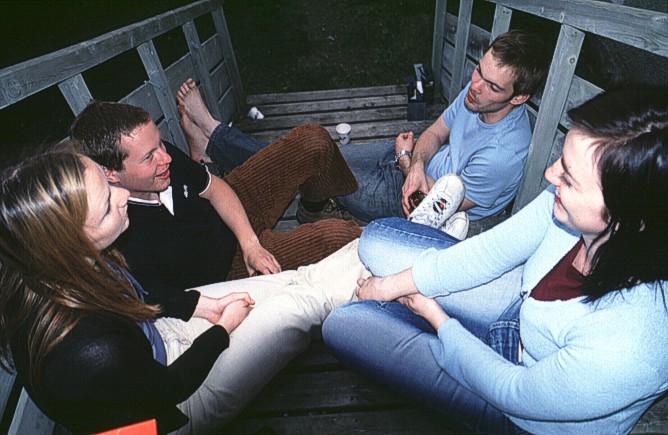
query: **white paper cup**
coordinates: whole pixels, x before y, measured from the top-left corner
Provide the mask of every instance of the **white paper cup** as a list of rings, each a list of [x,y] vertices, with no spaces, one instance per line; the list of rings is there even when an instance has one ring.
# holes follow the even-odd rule
[[[336,131],[338,135],[340,145],[344,145],[348,144],[350,140],[351,126],[350,124],[345,123],[341,123],[336,126]]]

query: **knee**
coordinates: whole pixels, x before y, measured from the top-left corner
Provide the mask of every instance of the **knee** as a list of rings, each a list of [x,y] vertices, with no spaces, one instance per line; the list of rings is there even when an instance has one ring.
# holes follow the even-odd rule
[[[327,152],[337,147],[336,144],[327,130],[323,126],[316,124],[306,124],[294,128],[289,134],[294,136],[299,140],[296,140],[296,146],[300,146],[312,151],[314,150]]]
[[[320,234],[320,244],[325,247],[329,252],[340,248],[355,239],[360,237],[362,233],[362,229],[356,222],[339,219],[326,219],[314,223],[317,233]]]

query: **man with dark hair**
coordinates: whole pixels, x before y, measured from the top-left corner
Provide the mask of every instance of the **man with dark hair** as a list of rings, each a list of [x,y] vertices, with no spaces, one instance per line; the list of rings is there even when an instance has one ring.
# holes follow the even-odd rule
[[[184,291],[194,287],[257,274],[271,274],[319,261],[360,235],[361,230],[355,222],[331,219],[283,232],[271,231],[298,189],[303,198],[317,203],[334,195],[352,193],[358,186],[330,135],[319,125],[306,125],[297,128],[259,152],[223,179],[211,175],[204,166],[196,163],[172,145],[162,141],[158,128],[143,109],[125,104],[109,102],[93,102],[74,120],[69,135],[82,143],[84,152],[103,167],[110,184],[128,189],[131,195],[128,204],[130,227],[115,245],[125,256],[134,275],[149,293],[147,302],[160,304],[180,319],[215,316],[215,303],[196,291]]]
[[[536,36],[521,30],[514,30],[499,36],[489,47],[473,72],[471,81],[438,119],[414,143],[413,132],[399,134],[394,145],[385,142],[359,146],[345,146],[340,149],[361,187],[352,194],[338,197],[337,202],[345,209],[363,221],[392,216],[408,216],[412,209],[411,196],[418,192],[428,193],[439,178],[451,173],[461,178],[465,191],[462,202],[451,205],[451,213],[466,211],[472,220],[495,215],[505,209],[514,197],[519,187],[531,137],[531,128],[524,103],[530,98],[544,78],[549,64],[548,52]],[[300,208],[298,216],[302,222],[310,222],[328,216],[328,210],[310,214]],[[450,189],[454,188],[462,183],[450,183]],[[469,218],[464,214],[467,229]]]

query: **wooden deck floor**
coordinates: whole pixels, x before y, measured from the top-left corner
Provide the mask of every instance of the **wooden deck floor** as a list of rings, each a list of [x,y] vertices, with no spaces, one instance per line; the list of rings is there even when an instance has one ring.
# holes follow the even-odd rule
[[[317,341],[304,353],[287,366],[261,393],[239,417],[228,426],[224,433],[235,434],[350,434],[354,433],[375,434],[444,434],[437,415],[412,404],[374,384],[349,370],[335,359],[321,341]],[[248,96],[248,107],[257,106],[266,117],[261,120],[244,120],[234,123],[238,128],[265,141],[272,141],[288,132],[292,127],[311,122],[321,124],[336,138],[335,127],[341,121],[352,125],[351,143],[344,146],[358,146],[376,140],[393,140],[400,131],[414,131],[416,135],[424,131],[443,110],[443,105],[428,106],[426,121],[406,121],[407,103],[404,86],[378,87],[342,90]],[[286,211],[284,221],[277,226],[279,230],[294,227],[295,204]]]

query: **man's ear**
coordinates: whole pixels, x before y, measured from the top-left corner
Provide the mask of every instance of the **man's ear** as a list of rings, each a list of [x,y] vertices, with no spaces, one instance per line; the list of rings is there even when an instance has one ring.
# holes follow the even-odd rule
[[[109,183],[113,185],[119,184],[120,183],[120,179],[118,177],[118,171],[114,170],[111,170],[103,166],[102,168],[106,176]]]
[[[510,101],[510,103],[516,106],[518,106],[528,101],[531,95],[529,94],[525,94],[521,95],[517,95],[513,97]]]

